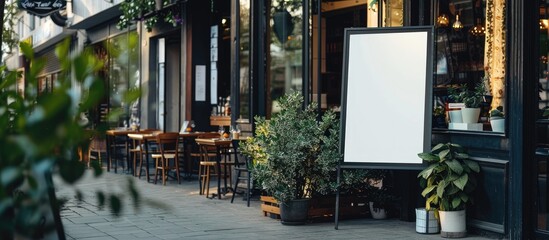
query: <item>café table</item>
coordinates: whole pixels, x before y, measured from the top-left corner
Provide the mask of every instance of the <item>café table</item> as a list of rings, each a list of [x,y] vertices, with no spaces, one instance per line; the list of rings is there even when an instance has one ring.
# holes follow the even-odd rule
[[[123,137],[125,142],[126,150],[126,156],[129,156],[128,140],[127,135],[131,133],[135,133],[139,131],[135,130],[127,129],[111,129],[106,131],[106,144],[107,148],[106,155],[108,162],[107,167],[107,171],[110,171],[110,166],[112,162],[114,153],[116,153],[116,138],[119,137],[117,138]],[[114,172],[117,173],[117,162],[119,161],[115,161],[115,163]],[[129,165],[130,162],[128,158],[128,168],[130,168]]]
[[[218,199],[221,199],[221,162],[222,158],[223,150],[231,147],[232,140],[230,139],[212,138],[196,138],[195,140],[197,144],[202,145],[208,146],[215,147],[216,151],[216,170],[218,174],[217,181],[217,193]],[[225,179],[225,187],[224,185],[226,191],[227,189],[227,184]]]

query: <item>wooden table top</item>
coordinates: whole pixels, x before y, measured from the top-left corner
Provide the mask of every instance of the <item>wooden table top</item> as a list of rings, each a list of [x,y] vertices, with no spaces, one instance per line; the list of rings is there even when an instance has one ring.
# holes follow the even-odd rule
[[[116,136],[121,136],[133,133],[138,133],[140,132],[136,130],[126,129],[109,129],[111,130],[107,130],[106,133],[107,135]]]
[[[213,146],[224,145],[228,145],[232,143],[232,140],[230,139],[212,138],[198,138],[194,140],[200,144]]]

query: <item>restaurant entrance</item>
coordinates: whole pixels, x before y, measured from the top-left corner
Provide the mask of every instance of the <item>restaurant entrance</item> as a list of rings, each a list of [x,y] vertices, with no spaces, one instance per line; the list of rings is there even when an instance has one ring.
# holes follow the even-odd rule
[[[156,104],[157,113],[156,116],[157,128],[163,130],[170,132],[177,132],[182,121],[181,118],[182,105],[183,99],[181,99],[181,73],[180,64],[181,66],[180,38],[179,34],[172,34],[156,39],[157,57],[155,62],[157,83],[155,85],[158,94]]]

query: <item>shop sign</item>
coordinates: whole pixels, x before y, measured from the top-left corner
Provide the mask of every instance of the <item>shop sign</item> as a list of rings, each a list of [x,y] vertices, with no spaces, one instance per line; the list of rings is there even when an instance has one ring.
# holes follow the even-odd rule
[[[37,16],[44,17],[50,15],[50,14],[66,7],[66,0],[18,0],[18,6],[19,8]]]

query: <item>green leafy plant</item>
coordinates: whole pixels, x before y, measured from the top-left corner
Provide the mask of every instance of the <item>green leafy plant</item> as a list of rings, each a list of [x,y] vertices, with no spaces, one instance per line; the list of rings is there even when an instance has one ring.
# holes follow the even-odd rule
[[[445,114],[445,110],[444,107],[440,106],[438,106],[434,108],[433,111],[433,116],[437,117],[438,116],[443,116]]]
[[[171,24],[175,26],[182,23],[182,20],[178,13],[179,9],[178,7],[173,7],[168,9],[163,7],[165,7],[169,5],[174,1],[170,0],[162,0],[162,9],[157,11],[156,6],[156,0],[126,0],[121,3],[119,8],[123,12],[117,25],[118,29],[124,29],[131,25],[133,21],[143,21],[148,32],[150,32],[154,26],[158,23],[159,19]]]
[[[264,190],[280,202],[304,198],[310,198],[313,193],[325,194],[333,191],[337,185],[334,176],[338,162],[341,158],[339,151],[339,124],[334,113],[329,111],[324,114],[321,120],[317,121],[316,105],[312,104],[303,109],[303,97],[298,93],[291,93],[279,98],[279,104],[281,111],[268,120],[261,117],[256,117],[256,129],[255,136],[247,140],[241,147],[242,152],[253,158],[253,175]],[[361,178],[356,176],[351,179]]]
[[[471,195],[476,187],[476,173],[480,173],[480,166],[474,161],[470,160],[468,155],[463,147],[457,144],[449,143],[445,144],[441,143],[432,148],[431,152],[418,154],[418,156],[430,165],[417,175],[420,180],[420,184],[423,189],[422,194],[426,199],[426,210],[434,208],[444,211],[455,211],[465,209],[467,203],[471,201],[472,197]]]
[[[502,106],[498,106],[497,108],[490,111],[490,118],[493,119],[500,119],[504,118],[503,106],[502,108]]]
[[[391,192],[390,188],[386,186],[378,187],[373,186],[369,186],[368,190],[367,191],[367,197],[368,201],[373,202],[373,207],[377,209],[390,209],[393,204],[399,199],[395,194]]]
[[[16,235],[31,238],[38,238],[47,232],[53,230],[54,226],[44,224],[43,219],[49,212],[48,201],[58,208],[61,202],[49,195],[44,179],[57,174],[65,183],[73,184],[85,174],[85,166],[78,158],[78,149],[88,149],[90,133],[81,125],[79,116],[97,105],[105,93],[104,81],[96,76],[104,63],[95,58],[91,50],[85,50],[79,54],[70,54],[71,41],[69,37],[54,50],[60,62],[61,70],[51,92],[37,94],[38,84],[37,76],[46,64],[46,59],[35,58],[31,45],[21,43],[21,49],[31,66],[25,75],[25,93],[18,93],[16,89],[17,79],[23,77],[1,66],[0,85],[0,235],[6,239],[13,239]],[[108,206],[114,215],[119,215],[123,206],[120,194],[97,191],[98,206]],[[127,192],[138,208],[139,195],[133,184],[129,180]],[[74,94],[72,87],[74,80],[88,90],[87,94]],[[96,177],[102,175],[102,169],[97,162],[92,162],[93,172]],[[79,190],[75,189],[78,199],[83,195]],[[129,102],[136,99],[129,95],[125,100]],[[104,130],[99,129],[95,134],[104,134]]]
[[[466,108],[478,108],[484,100],[485,90],[485,84],[481,82],[476,85],[474,89],[470,90],[466,83],[457,87],[452,87],[448,88],[449,97],[455,102],[459,103],[460,102],[464,103]]]

